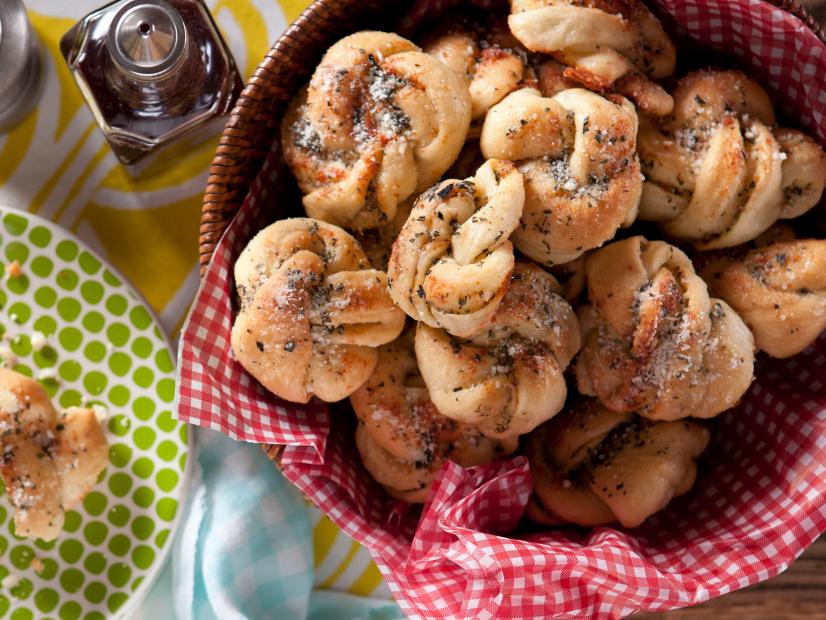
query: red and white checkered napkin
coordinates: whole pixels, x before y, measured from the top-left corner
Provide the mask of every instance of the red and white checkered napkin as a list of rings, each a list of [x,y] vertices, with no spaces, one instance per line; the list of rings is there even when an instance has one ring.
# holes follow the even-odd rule
[[[466,470],[447,463],[422,512],[389,499],[363,469],[354,448],[352,417],[318,402],[302,407],[280,401],[259,387],[230,356],[229,338],[233,315],[231,266],[253,231],[285,210],[276,200],[289,176],[280,166],[276,145],[243,206],[216,250],[181,338],[179,359],[178,416],[187,422],[219,430],[239,440],[286,445],[281,463],[284,474],[351,536],[369,548],[403,610],[414,618],[459,618],[620,617],[638,610],[662,610],[691,605],[768,578],[781,571],[826,528],[826,336],[792,361],[759,359],[757,380],[739,407],[714,422],[714,441],[695,489],[635,531],[612,528],[539,530],[519,521],[530,492],[530,475],[524,458]],[[735,53],[772,92],[775,100],[826,144],[826,48],[799,20],[759,0],[661,0],[660,9],[674,17],[683,31],[700,45]],[[419,16],[454,2],[427,2]]]

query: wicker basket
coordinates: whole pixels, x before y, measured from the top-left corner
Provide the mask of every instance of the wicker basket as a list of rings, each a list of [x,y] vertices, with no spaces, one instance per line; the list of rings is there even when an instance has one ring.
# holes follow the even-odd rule
[[[280,149],[275,149],[282,114],[291,98],[309,78],[322,55],[335,41],[345,35],[364,28],[377,29],[394,27],[399,15],[415,4],[415,0],[403,0],[392,3],[392,11],[386,10],[388,4],[377,0],[316,0],[276,42],[243,91],[222,134],[219,146],[212,163],[202,209],[199,244],[201,274],[205,271],[219,241],[246,198],[255,180],[268,160],[270,165]],[[800,18],[819,39],[826,44],[826,34],[816,20],[795,0],[767,0],[772,4]],[[290,205],[297,215],[300,208],[299,194],[293,181],[285,184],[280,181],[276,189],[280,205]],[[271,460],[278,465],[284,446],[263,446]],[[289,215],[283,211],[261,215],[270,220]],[[284,162],[277,162],[280,169]]]

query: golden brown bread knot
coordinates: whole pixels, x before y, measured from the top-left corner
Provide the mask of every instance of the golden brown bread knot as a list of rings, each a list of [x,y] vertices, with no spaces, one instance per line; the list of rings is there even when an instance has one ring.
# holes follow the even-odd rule
[[[365,466],[372,476],[384,486],[392,496],[410,502],[423,502],[433,480],[447,458],[465,467],[490,462],[500,454],[512,452],[516,445],[513,441],[506,449],[501,442],[485,437],[472,427],[441,415],[430,400],[428,392],[419,372],[413,350],[412,329],[395,341],[378,349],[378,363],[373,373],[364,385],[350,396],[350,401],[360,422],[356,434],[356,443]]]
[[[441,19],[438,28],[429,35],[422,45],[424,51],[434,56],[467,80],[471,103],[471,118],[475,121],[483,118],[491,106],[497,103],[510,92],[517,89],[526,76],[526,51],[512,36],[505,21],[500,17],[491,16],[484,22],[475,20],[464,15],[452,14]]]
[[[521,174],[510,161],[489,160],[477,170],[475,177],[464,180],[446,180],[428,190],[418,199],[393,248],[388,269],[388,281],[392,298],[408,315],[433,327],[440,327],[457,336],[469,336],[483,328],[496,310],[505,292],[514,263],[513,248],[508,238],[519,222],[524,202],[524,186]]]
[[[742,317],[753,332],[757,348],[776,358],[786,358],[801,352],[815,340],[826,327],[826,240],[788,238],[788,234],[777,231],[780,227],[776,225],[752,243],[726,251],[714,252],[698,256],[699,273],[707,283],[711,293],[727,301]]]
[[[237,360],[266,388],[281,398],[295,402],[308,402],[313,395],[331,403],[349,395],[368,378],[376,363],[376,347],[395,339],[404,327],[405,316],[393,303],[387,292],[386,274],[371,268],[363,251],[353,237],[336,226],[308,218],[294,218],[276,222],[257,234],[240,255],[235,266],[235,279],[242,305],[232,330],[232,349]]]
[[[697,473],[695,460],[707,447],[710,435],[705,427],[694,421],[652,421],[629,412],[623,413],[611,411],[594,399],[578,403],[535,430],[528,439],[526,450],[534,483],[534,492],[526,512],[527,516],[538,523],[553,525],[568,523],[589,526],[618,522],[626,527],[638,527],[648,517],[664,508],[674,497],[684,494],[693,486]]]
[[[282,124],[282,142],[285,158],[296,177],[304,196],[303,203],[308,215],[355,230],[376,227],[392,219],[399,203],[415,192],[420,192],[437,181],[454,160],[464,143],[470,120],[470,99],[465,81],[437,59],[420,51],[413,43],[394,34],[366,31],[345,37],[330,48],[315,71],[308,87],[292,101]]]
[[[675,112],[659,124],[642,117],[638,139],[640,157],[646,179],[640,206],[640,219],[658,221],[663,231],[674,238],[691,242],[700,250],[732,247],[755,238],[780,218],[793,218],[804,213],[819,201],[826,181],[826,154],[812,139],[797,130],[776,128],[774,113],[767,93],[755,82],[738,71],[708,70],[692,73],[681,79],[674,92]]]
[[[610,100],[584,89],[568,89],[550,98],[542,97],[538,91],[526,88],[512,93],[488,112],[483,128],[480,143],[484,156],[514,160],[525,178],[525,206],[521,223],[510,239],[517,248],[532,259],[547,265],[572,261],[589,249],[598,247],[613,237],[620,226],[630,224],[635,219],[642,186],[639,163],[636,154],[637,117],[632,104],[620,96]]]
[[[15,527],[17,535],[50,540],[56,538],[63,526],[65,511],[75,506],[89,493],[108,461],[108,444],[94,413],[91,409],[73,407],[61,414],[57,413],[43,388],[35,380],[9,370],[0,369],[0,426],[3,457],[0,468],[7,496],[15,511]]]
[[[512,0],[509,25],[516,38],[531,51],[550,54],[569,67],[565,71],[564,76],[595,90],[611,90],[629,97],[645,112],[655,115],[669,114],[674,106],[670,95],[648,78],[657,79],[672,75],[676,59],[675,48],[658,20],[642,2],[606,0]]]
[[[507,439],[526,433],[558,412],[564,403],[566,388],[563,372],[580,346],[579,326],[572,308],[561,294],[561,288],[552,276],[537,266],[529,263],[517,263],[506,294],[486,329],[467,339],[457,339],[442,330],[418,323],[415,346],[420,370],[433,402],[441,413],[458,421],[475,426],[488,437]]]
[[[591,305],[581,308],[580,318],[585,341],[575,364],[579,393],[598,397],[606,407],[618,411],[634,411],[652,419],[672,420],[689,416],[704,418],[712,417],[734,406],[749,386],[753,377],[753,336],[741,319],[725,302],[709,297],[705,284],[695,273],[691,262],[682,251],[662,241],[649,241],[639,236],[612,243],[588,257],[586,264],[588,297]]]

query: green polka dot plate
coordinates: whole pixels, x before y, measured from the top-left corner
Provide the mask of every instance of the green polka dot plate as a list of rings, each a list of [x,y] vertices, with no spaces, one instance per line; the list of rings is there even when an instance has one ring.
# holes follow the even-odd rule
[[[7,367],[38,379],[58,406],[96,405],[108,411],[109,463],[92,492],[66,516],[64,529],[55,542],[23,539],[15,535],[12,510],[5,494],[0,500],[0,619],[100,620],[125,617],[137,605],[167,556],[183,505],[188,478],[189,431],[173,417],[174,365],[170,345],[145,302],[97,255],[68,232],[36,216],[0,207],[0,275],[16,260],[22,268],[17,278],[6,274],[0,282],[0,352]]]

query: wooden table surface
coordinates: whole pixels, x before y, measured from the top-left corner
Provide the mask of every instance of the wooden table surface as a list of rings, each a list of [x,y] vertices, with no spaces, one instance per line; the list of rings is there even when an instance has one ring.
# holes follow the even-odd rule
[[[771,580],[719,598],[699,606],[667,613],[635,615],[636,620],[826,620],[826,534],[801,556],[787,571]],[[822,24],[826,24],[826,0],[799,0]]]

